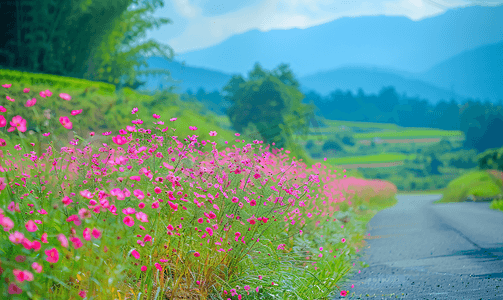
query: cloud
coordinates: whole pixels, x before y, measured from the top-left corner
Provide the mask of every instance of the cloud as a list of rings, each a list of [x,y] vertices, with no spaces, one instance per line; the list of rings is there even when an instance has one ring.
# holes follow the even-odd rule
[[[198,6],[192,5],[191,4],[188,0],[173,0],[173,3],[176,10],[179,14],[187,18],[194,18],[200,15],[201,14],[201,10]]]
[[[372,0],[363,1],[349,0],[269,0],[242,2],[249,3],[249,7],[242,4],[232,7],[236,10],[214,16],[206,16],[203,8],[206,0],[172,0],[173,7],[181,17],[187,19],[183,27],[178,25],[176,32],[181,32],[168,38],[156,38],[162,43],[167,44],[173,48],[176,54],[180,54],[209,47],[217,44],[234,35],[257,29],[263,31],[298,28],[303,29],[333,21],[342,17],[352,17],[370,15],[382,15],[405,16],[413,20],[419,20],[423,18],[436,15],[451,7],[462,6],[476,0],[404,0],[394,1]],[[208,0],[217,1],[219,5],[225,5],[226,0]],[[169,30],[173,30],[172,26]]]

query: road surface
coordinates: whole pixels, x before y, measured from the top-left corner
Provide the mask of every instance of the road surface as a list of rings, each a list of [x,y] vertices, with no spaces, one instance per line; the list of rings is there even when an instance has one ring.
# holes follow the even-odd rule
[[[479,203],[467,202],[443,204],[432,204],[442,195],[397,195],[398,203],[393,207],[378,212],[368,223],[367,232],[370,236],[364,249],[364,256],[359,260],[371,265],[367,268],[362,268],[360,273],[355,273],[348,282],[339,286],[349,293],[343,298],[338,296],[334,299],[503,299],[503,212],[489,209],[490,202]]]

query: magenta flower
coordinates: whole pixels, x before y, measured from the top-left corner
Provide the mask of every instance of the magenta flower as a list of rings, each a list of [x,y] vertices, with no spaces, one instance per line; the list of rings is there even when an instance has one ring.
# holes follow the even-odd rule
[[[5,84],[1,86],[5,88],[9,88],[13,85],[11,84]]]
[[[210,131],[209,135],[212,136],[216,136],[217,134],[217,132],[215,131]]]
[[[72,116],[75,116],[81,113],[82,113],[83,110],[82,109],[80,110],[72,110],[71,113]]]
[[[28,100],[27,101],[25,105],[26,107],[30,107],[35,105],[37,101],[36,98],[32,98],[34,99]]]
[[[134,258],[139,259],[140,257],[140,255],[137,250],[134,249],[131,253],[131,254]]]
[[[134,113],[138,112],[138,108],[133,108],[132,110],[132,114],[136,114]]]
[[[24,93],[28,93],[30,90],[30,88],[24,88],[23,91]]]
[[[70,101],[71,100],[71,96],[65,93],[61,93],[59,94],[60,98],[61,98],[67,101]]]
[[[59,234],[58,237],[57,237],[60,242],[62,246],[63,247],[67,248],[68,246],[68,241],[65,235],[63,234]]]
[[[59,253],[57,249],[55,248],[53,248],[49,250],[45,250],[45,254],[47,255],[46,260],[50,263],[55,263],[59,261]]]
[[[0,127],[5,127],[7,125],[7,121],[3,115],[0,115]]]
[[[141,212],[137,212],[136,215],[135,215],[137,219],[141,222],[148,222],[148,217],[145,213]]]
[[[10,121],[10,125],[13,127],[9,128],[13,131],[17,128],[20,132],[26,132],[27,129],[26,124],[26,120],[21,117],[20,115],[13,117],[11,123]]]
[[[90,241],[91,239],[91,235],[90,230],[89,228],[85,228],[83,232],[83,237],[86,241]]]
[[[38,228],[34,221],[33,220],[29,220],[25,225],[26,229],[30,232],[34,232],[38,230]]]
[[[92,235],[95,239],[99,239],[101,236],[101,231],[95,228],[94,227],[91,233]]]
[[[154,114],[153,113],[153,117],[156,119],[159,119],[160,117],[160,115]]]
[[[123,219],[123,221],[125,225],[130,227],[134,225],[134,219],[130,216],[129,215],[127,216]]]
[[[67,116],[63,116],[59,118],[59,120],[63,127],[67,129],[72,129],[73,125],[73,124],[69,119]]]
[[[72,243],[74,248],[77,249],[81,248],[83,245],[82,240],[81,242],[80,238],[76,237],[71,237],[70,240]]]
[[[85,191],[80,191],[81,196],[88,199],[92,199],[94,196],[94,194],[87,190],[83,190]]]
[[[17,231],[13,233],[9,236],[9,240],[13,243],[16,244],[21,244],[23,242],[24,238],[24,234]]]
[[[140,200],[144,199],[144,194],[141,190],[137,189],[133,191],[134,196],[138,198]]]
[[[128,141],[126,137],[119,135],[112,137],[112,141],[118,145],[122,145],[128,143]]]
[[[43,265],[38,264],[40,263],[35,262],[32,264],[32,268],[36,271],[34,272],[41,273],[43,269],[42,266]]]
[[[7,112],[6,108],[2,106],[0,106],[0,112]]]

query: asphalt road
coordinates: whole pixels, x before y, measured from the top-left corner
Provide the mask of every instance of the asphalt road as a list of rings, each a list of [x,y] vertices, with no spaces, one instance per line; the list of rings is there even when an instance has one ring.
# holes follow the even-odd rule
[[[364,255],[360,260],[370,265],[359,273],[355,272],[350,281],[341,285],[348,293],[346,297],[338,297],[334,299],[503,299],[503,212],[489,209],[490,202],[479,203],[467,202],[443,204],[432,204],[442,195],[399,195],[397,205],[379,212],[372,218],[367,227],[367,232],[370,236],[364,249]]]

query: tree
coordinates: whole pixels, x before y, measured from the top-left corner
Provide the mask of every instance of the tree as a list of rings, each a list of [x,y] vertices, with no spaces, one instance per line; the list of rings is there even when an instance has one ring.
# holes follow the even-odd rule
[[[111,0],[107,1],[73,0],[64,1],[60,0],[20,0],[0,2],[0,26],[7,29],[0,39],[0,64],[4,67],[24,71],[60,75],[109,82],[115,84],[119,87],[128,86],[137,89],[143,82],[136,80],[136,75],[166,73],[166,71],[157,70],[137,72],[134,68],[146,64],[144,55],[157,49],[157,54],[169,59],[174,55],[168,46],[163,46],[152,40],[134,45],[141,38],[145,36],[145,30],[169,23],[168,19],[154,19],[149,16],[155,9],[164,5],[163,0]]]
[[[262,69],[259,63],[255,63],[253,71],[249,72],[247,81],[240,76],[233,76],[223,90],[224,99],[230,101],[231,105],[227,111],[228,115],[235,130],[242,133],[252,124],[266,143],[275,143],[275,147],[280,148],[287,145],[291,146],[295,143],[291,140],[294,134],[307,134],[309,122],[315,108],[302,102],[304,96],[298,89],[298,84],[288,66],[283,64],[270,73]]]
[[[118,19],[130,4],[131,0],[95,1],[81,0],[65,1],[43,0],[27,0],[25,1],[4,1],[1,5],[0,11],[7,11],[0,19],[1,28],[8,28],[8,32],[2,34],[4,38],[0,39],[0,47],[3,51],[4,57],[0,62],[4,66],[21,70],[79,77],[81,78],[93,50],[97,48],[113,28],[114,20]]]
[[[113,30],[94,53],[88,64],[88,69],[83,78],[91,80],[104,81],[115,84],[118,88],[129,87],[135,89],[145,83],[138,80],[137,77],[141,75],[154,75],[163,74],[170,75],[170,71],[161,69],[138,71],[140,66],[149,67],[145,59],[150,55],[157,55],[165,58],[171,60],[174,55],[173,50],[168,46],[160,44],[153,39],[140,43],[138,41],[146,37],[146,31],[154,28],[158,28],[165,24],[170,24],[171,20],[164,18],[154,18],[150,15],[158,8],[164,6],[163,0],[130,0],[131,4],[128,8],[119,18],[115,20]]]

